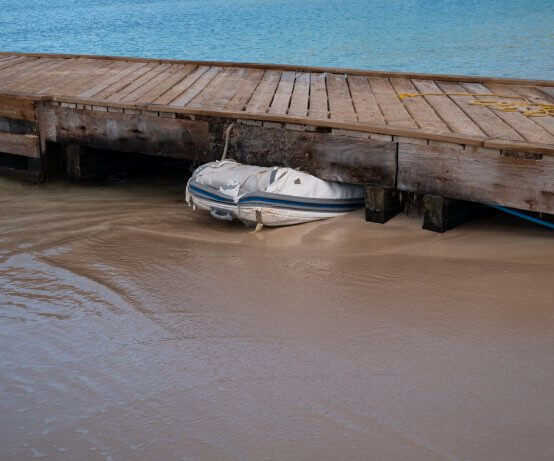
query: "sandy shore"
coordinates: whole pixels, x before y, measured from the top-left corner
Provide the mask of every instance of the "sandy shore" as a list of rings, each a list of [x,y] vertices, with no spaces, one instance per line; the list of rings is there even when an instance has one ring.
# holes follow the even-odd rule
[[[440,235],[421,230],[419,223],[400,216],[383,226],[364,222],[360,212],[325,222],[252,233],[240,225],[228,225],[194,213],[179,201],[183,185],[24,186],[0,180],[0,388],[0,458],[7,460],[41,458],[48,460],[199,459],[259,460],[388,459],[552,459],[554,455],[554,243],[552,232],[504,217],[482,219]]]

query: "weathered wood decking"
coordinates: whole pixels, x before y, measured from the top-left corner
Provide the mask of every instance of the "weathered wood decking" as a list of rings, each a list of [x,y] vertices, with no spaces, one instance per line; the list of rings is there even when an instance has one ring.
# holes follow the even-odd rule
[[[537,211],[554,212],[554,116],[532,117],[522,112],[554,104],[554,82],[474,77],[446,76],[290,66],[201,62],[86,56],[0,53],[0,151],[39,158],[46,141],[83,144],[97,147],[179,156],[179,150],[196,149],[195,160],[208,159],[221,144],[222,130],[216,121],[242,121],[232,138],[236,157],[246,161],[285,163],[317,172],[322,177],[461,199],[495,203]],[[491,100],[523,103],[509,112],[487,102]],[[16,120],[36,122],[35,128],[26,128]]]
[[[371,130],[385,134],[402,134],[439,140],[469,141],[479,145],[478,139],[493,147],[517,144],[554,144],[554,117],[527,117],[521,113],[502,112],[486,106],[474,105],[470,93],[520,96],[536,102],[554,104],[554,82],[384,73],[334,69],[288,68],[247,64],[193,63],[143,59],[64,56],[1,54],[0,59],[0,92],[50,96],[60,101],[117,107],[156,109],[164,108],[192,113],[261,116],[265,120],[300,122],[310,124],[326,121],[326,126],[349,127],[358,130]],[[401,93],[458,94],[454,96],[427,96],[399,99]]]

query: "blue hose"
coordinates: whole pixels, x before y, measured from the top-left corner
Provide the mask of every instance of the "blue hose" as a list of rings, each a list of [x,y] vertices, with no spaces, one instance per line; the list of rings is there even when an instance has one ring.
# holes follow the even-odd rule
[[[487,204],[491,207],[504,212],[532,222],[546,227],[550,229],[554,230],[554,224],[548,222],[525,214],[515,210],[498,205],[491,204]]]

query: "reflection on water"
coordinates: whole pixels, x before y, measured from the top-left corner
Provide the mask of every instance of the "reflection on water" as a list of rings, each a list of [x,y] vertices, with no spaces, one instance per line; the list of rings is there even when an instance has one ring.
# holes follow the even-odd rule
[[[370,452],[377,459],[530,459],[547,458],[554,450],[552,419],[554,411],[554,339],[553,236],[546,230],[503,217],[487,218],[440,235],[420,230],[418,222],[399,216],[383,226],[365,223],[360,212],[330,221],[252,233],[241,225],[229,225],[190,211],[182,202],[183,183],[134,183],[89,187],[58,184],[26,186],[2,180],[0,184],[0,438],[0,459],[94,460],[99,459],[367,459]]]

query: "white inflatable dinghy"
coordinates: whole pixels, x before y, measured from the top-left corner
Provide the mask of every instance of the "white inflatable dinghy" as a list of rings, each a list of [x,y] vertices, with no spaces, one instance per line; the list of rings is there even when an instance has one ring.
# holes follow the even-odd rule
[[[196,169],[187,184],[186,193],[187,203],[195,209],[208,210],[214,218],[230,221],[237,219],[250,226],[258,225],[277,226],[288,225],[324,219],[340,215],[364,207],[364,187],[322,180],[311,175],[290,168],[272,167],[267,168],[240,164],[232,160],[223,160],[205,164]]]

